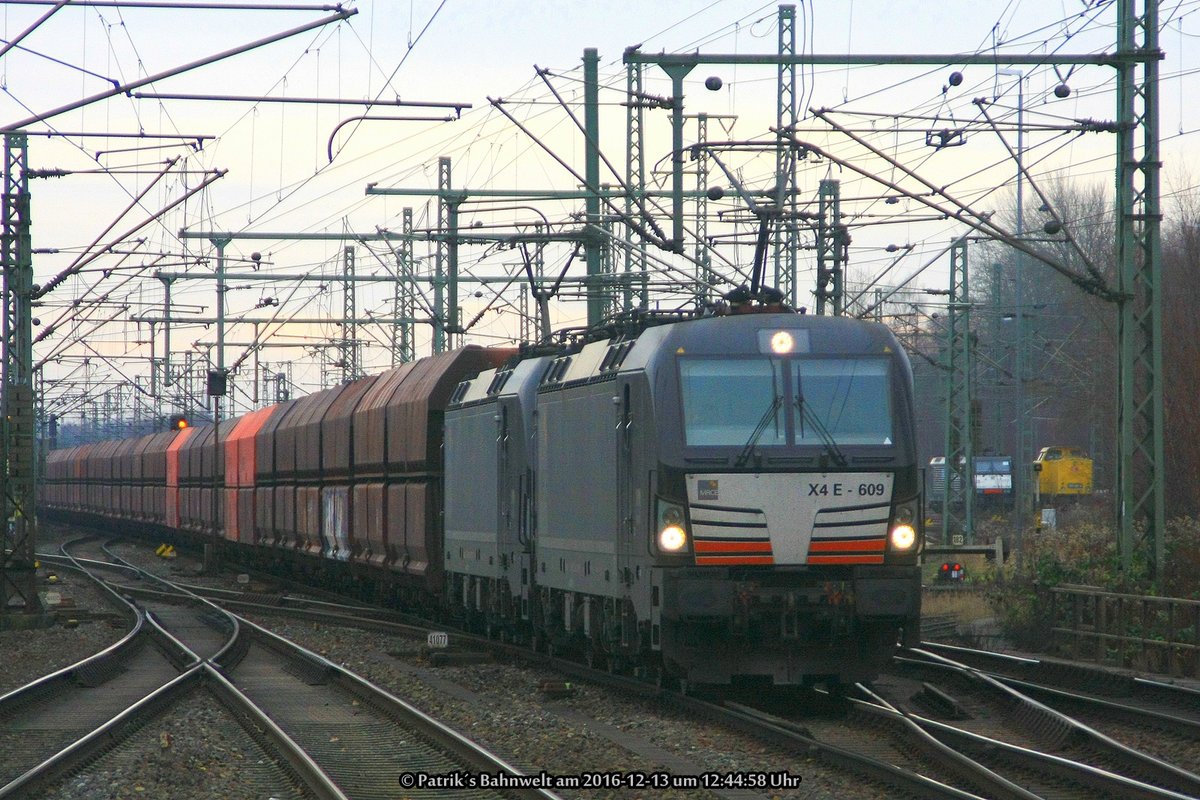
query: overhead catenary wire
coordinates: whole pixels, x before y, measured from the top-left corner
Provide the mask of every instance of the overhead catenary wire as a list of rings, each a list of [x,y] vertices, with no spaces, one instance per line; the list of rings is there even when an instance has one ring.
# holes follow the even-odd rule
[[[489,142],[486,135],[482,133],[483,128],[478,126],[468,135],[473,142],[465,144],[462,152],[472,152],[473,154],[470,160],[471,176],[479,176],[480,182],[487,181],[488,171],[494,168],[488,163],[489,159],[499,149],[495,142]],[[330,218],[347,214],[362,209],[366,201],[360,200],[350,205],[327,204],[325,212]],[[973,204],[977,196],[974,190],[969,190],[964,186],[964,190],[960,195],[960,199],[969,204]],[[263,209],[268,215],[285,213],[286,209],[272,203],[268,203],[269,208]],[[1007,183],[998,181],[993,183],[988,191],[995,192],[999,191],[1006,185],[1011,186],[1011,178],[1008,178]],[[321,199],[309,201],[310,208],[322,203],[326,198],[334,196],[332,192],[322,192]],[[1017,37],[1007,36],[1000,37],[1000,45],[1007,47]],[[920,235],[913,237],[913,241],[919,242],[924,239],[939,235],[935,232],[922,237]],[[440,138],[442,142],[448,141],[459,134],[450,134]],[[480,142],[489,149],[486,155],[481,154]],[[767,26],[761,23],[755,30],[759,33]],[[219,213],[228,213],[227,207],[220,206]],[[296,197],[302,197],[301,187],[294,193]],[[732,34],[733,28],[726,25],[726,34]],[[686,274],[683,268],[673,267],[682,270],[673,274]],[[915,146],[907,151],[912,154],[917,148]],[[908,157],[893,153],[893,157]],[[337,173],[339,179],[347,173]],[[475,144],[475,149],[471,150],[471,144]],[[520,101],[514,101],[513,106],[517,105]],[[259,195],[265,199],[269,195]],[[431,145],[430,149],[437,147],[437,145]],[[287,245],[280,249],[286,251]],[[458,141],[463,141],[462,137],[458,137]],[[764,10],[770,6],[763,6]],[[509,161],[505,163],[511,164],[513,162]],[[1097,9],[1094,13],[1100,13]],[[554,106],[546,106],[550,109]],[[484,114],[480,118],[488,116]],[[1068,16],[1063,19],[1070,19]],[[852,103],[855,98],[851,98]],[[256,207],[256,211],[260,210]]]

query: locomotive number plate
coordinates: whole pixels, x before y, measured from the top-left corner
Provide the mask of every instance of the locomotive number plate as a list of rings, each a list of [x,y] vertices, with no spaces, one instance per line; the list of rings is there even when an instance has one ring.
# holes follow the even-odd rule
[[[846,497],[881,498],[886,496],[887,488],[884,482],[867,480],[869,481],[807,481],[807,497]]]

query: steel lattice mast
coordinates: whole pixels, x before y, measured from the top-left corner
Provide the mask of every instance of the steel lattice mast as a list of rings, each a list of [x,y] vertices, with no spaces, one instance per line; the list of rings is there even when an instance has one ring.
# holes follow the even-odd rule
[[[796,154],[787,139],[797,124],[796,63],[785,59],[796,54],[795,5],[781,5],[778,9],[778,52],[780,56],[777,78],[777,103],[776,128],[779,138],[776,153],[776,198],[777,223],[773,235],[773,260],[776,286],[793,307],[798,304],[797,255],[799,244],[796,212],[798,191]]]
[[[634,230],[627,220],[632,220],[645,191],[644,125],[643,66],[639,63],[627,64],[627,143],[625,173],[625,185],[629,188],[624,200],[627,240],[634,242]],[[647,244],[644,238],[638,236],[634,245],[625,248],[624,260],[625,282],[623,289],[623,310],[646,309],[649,305],[647,281]]]
[[[2,246],[4,314],[3,319],[3,358],[2,389],[3,463],[0,473],[0,493],[3,505],[3,546],[0,550],[0,617],[11,610],[37,614],[41,608],[36,589],[34,554],[37,524],[35,502],[35,415],[32,336],[33,269],[31,248],[27,137],[24,132],[7,132],[5,136]]]
[[[1130,571],[1135,544],[1135,522],[1143,521],[1153,575],[1159,579],[1165,556],[1163,534],[1165,519],[1163,473],[1164,446],[1163,438],[1161,278],[1162,274],[1159,138],[1158,63],[1163,56],[1158,46],[1158,0],[1143,0],[1142,13],[1137,13],[1137,0],[1118,0],[1117,93],[1118,105],[1116,219],[1120,300],[1119,305],[1118,493],[1121,511],[1119,545],[1123,570]]]
[[[944,505],[942,521],[943,543],[972,543],[974,531],[974,460],[972,388],[972,358],[968,264],[968,243],[966,237],[955,240],[950,249],[951,262],[945,357],[947,388]]]

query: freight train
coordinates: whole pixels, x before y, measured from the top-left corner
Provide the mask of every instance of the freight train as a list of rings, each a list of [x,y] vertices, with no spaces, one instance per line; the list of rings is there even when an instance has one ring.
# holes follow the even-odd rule
[[[284,569],[502,637],[666,683],[689,685],[844,683],[867,679],[889,658],[899,637],[915,643],[919,627],[921,514],[910,366],[895,337],[880,324],[772,311],[686,317],[660,316],[561,339],[557,346],[515,350],[469,346],[223,422],[50,452],[40,502],[45,514],[210,545],[248,565]]]

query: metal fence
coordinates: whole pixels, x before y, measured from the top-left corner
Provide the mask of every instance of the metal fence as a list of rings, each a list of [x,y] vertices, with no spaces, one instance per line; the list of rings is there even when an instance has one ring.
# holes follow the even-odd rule
[[[1091,660],[1106,665],[1174,676],[1200,677],[1200,601],[1184,599],[1111,593],[1091,587],[1059,586],[1045,590],[1051,634],[1058,648],[1074,660]]]

